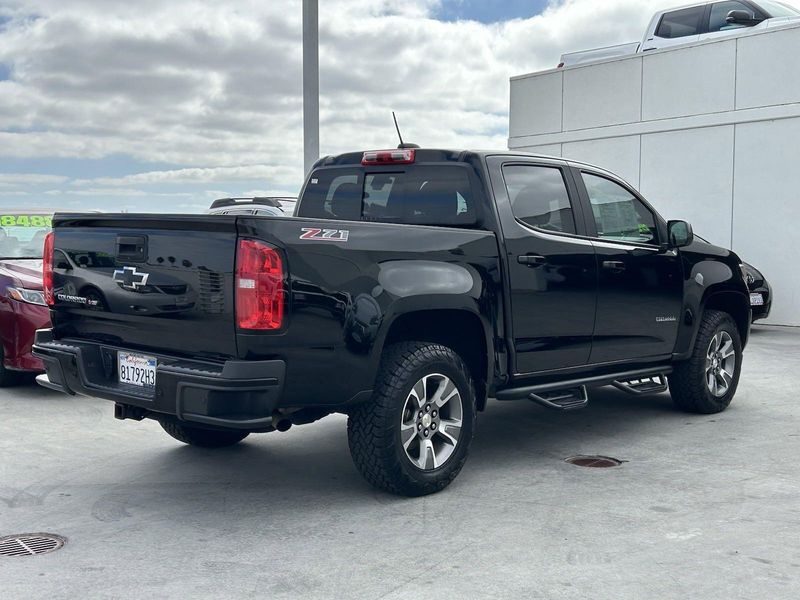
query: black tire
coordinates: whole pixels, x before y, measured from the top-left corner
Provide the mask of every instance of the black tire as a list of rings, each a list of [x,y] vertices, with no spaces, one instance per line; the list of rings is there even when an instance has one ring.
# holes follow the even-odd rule
[[[13,386],[18,384],[20,381],[18,373],[11,371],[7,369],[0,363],[0,388]]]
[[[2,344],[0,344],[0,388],[13,386],[20,383],[20,374],[19,372],[6,369],[4,365],[4,353],[2,348]]]
[[[673,373],[668,377],[669,387],[674,404],[683,411],[706,414],[712,414],[724,411],[732,401],[738,385],[742,362],[742,345],[738,329],[730,314],[715,310],[708,310],[703,314],[691,358],[676,365]],[[707,379],[707,356],[712,340],[724,332],[729,336],[733,345],[735,361],[734,371],[725,395],[717,396],[711,392]]]
[[[161,420],[160,423],[163,429],[173,438],[186,444],[206,448],[217,448],[231,446],[245,439],[250,433],[246,431],[234,430],[221,430],[207,429],[189,426],[173,421],[165,420]]]
[[[348,418],[348,440],[353,462],[364,478],[375,487],[394,494],[414,497],[430,494],[442,490],[456,477],[464,465],[475,429],[476,410],[475,395],[472,379],[465,364],[453,350],[443,345],[425,342],[403,342],[388,347],[384,353],[371,400],[353,409]],[[401,424],[412,388],[425,377],[436,374],[446,376],[457,390],[461,401],[461,427],[457,442],[442,465],[425,470],[414,464],[404,448],[401,439]]]

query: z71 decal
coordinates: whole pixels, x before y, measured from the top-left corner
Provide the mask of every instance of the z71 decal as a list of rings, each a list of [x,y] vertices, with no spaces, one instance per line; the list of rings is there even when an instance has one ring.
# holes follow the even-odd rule
[[[318,228],[302,228],[301,231],[304,232],[300,235],[300,239],[336,242],[347,242],[349,238],[349,231],[347,230],[324,229]]]

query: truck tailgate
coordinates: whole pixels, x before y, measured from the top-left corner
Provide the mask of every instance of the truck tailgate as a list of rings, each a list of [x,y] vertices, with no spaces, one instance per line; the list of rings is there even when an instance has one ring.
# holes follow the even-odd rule
[[[233,284],[236,244],[235,217],[199,215],[58,215],[54,222],[54,289],[53,324],[58,337],[77,337],[146,350],[150,349],[182,355],[225,359],[236,355]]]

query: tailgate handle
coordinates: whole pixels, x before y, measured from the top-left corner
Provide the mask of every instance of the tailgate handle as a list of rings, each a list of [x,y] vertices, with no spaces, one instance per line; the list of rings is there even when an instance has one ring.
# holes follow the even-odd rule
[[[147,257],[147,240],[146,236],[118,236],[116,242],[117,258],[121,260],[139,262],[145,261]]]

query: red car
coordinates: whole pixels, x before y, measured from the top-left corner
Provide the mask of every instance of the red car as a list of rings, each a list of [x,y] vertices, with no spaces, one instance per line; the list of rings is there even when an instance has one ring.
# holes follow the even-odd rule
[[[52,212],[21,209],[17,210],[0,210],[0,386],[8,385],[16,381],[20,372],[43,372],[44,368],[40,360],[31,354],[31,347],[34,340],[34,334],[37,329],[49,327],[49,311],[42,292],[42,254],[44,238],[52,223]]]

